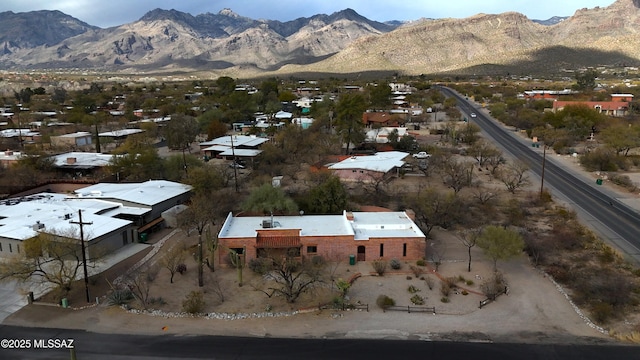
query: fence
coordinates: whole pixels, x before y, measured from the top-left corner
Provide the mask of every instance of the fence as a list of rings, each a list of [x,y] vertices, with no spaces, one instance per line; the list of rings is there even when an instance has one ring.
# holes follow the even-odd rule
[[[430,312],[434,314],[435,316],[436,312],[435,307],[410,306],[388,306],[390,307],[383,308],[383,312],[390,311],[407,311],[408,313],[415,312]]]
[[[479,308],[481,308],[490,303],[496,300],[498,296],[502,295],[503,294],[508,295],[508,287],[506,286],[505,285],[504,289],[493,296],[479,302]]]

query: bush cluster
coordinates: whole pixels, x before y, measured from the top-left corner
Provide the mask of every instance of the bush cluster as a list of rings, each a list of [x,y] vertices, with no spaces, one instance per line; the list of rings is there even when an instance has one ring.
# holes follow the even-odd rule
[[[401,260],[395,259],[391,259],[389,263],[389,265],[392,269],[397,270],[401,269],[402,265],[400,261]]]
[[[194,314],[202,313],[206,304],[205,302],[203,293],[199,291],[191,291],[186,297],[182,304],[182,310],[187,313]]]
[[[379,307],[383,309],[383,310],[395,305],[395,300],[390,297],[386,295],[379,295],[377,299],[376,298],[376,303]]]

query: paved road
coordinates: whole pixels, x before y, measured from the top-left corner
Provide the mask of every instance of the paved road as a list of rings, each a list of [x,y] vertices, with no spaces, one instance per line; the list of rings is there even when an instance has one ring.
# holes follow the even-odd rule
[[[553,194],[560,197],[574,207],[591,226],[615,246],[624,252],[627,258],[640,264],[640,215],[637,211],[618,201],[615,196],[606,193],[594,183],[585,182],[581,177],[571,173],[547,158],[544,169],[544,184],[554,189]],[[455,97],[461,110],[467,114],[475,113],[476,117],[472,118],[483,130],[487,134],[497,142],[507,151],[528,165],[533,173],[542,176],[543,157],[540,151],[534,151],[531,146],[531,142],[526,143],[512,132],[507,131],[493,119],[486,115],[474,104],[456,92],[446,87],[439,87],[445,95]]]
[[[636,346],[608,345],[540,345],[509,343],[433,342],[418,340],[314,339],[294,339],[206,336],[136,335],[100,334],[76,330],[27,328],[0,325],[0,339],[21,339],[24,346],[29,339],[30,349],[0,349],[0,359],[69,359],[71,350],[63,348],[34,349],[36,341],[52,339],[61,345],[71,339],[78,359],[225,359],[351,359],[444,358],[449,360],[510,359],[526,360],[531,359],[587,359],[637,359],[640,355],[640,348]]]

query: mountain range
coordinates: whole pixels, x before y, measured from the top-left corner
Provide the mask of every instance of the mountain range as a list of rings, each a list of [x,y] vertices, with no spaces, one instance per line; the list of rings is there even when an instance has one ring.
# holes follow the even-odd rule
[[[92,26],[59,11],[7,12],[0,13],[0,69],[94,69],[99,71],[144,72],[208,71],[218,74],[238,77],[276,74],[317,72],[326,73],[356,73],[368,71],[387,71],[411,74],[449,73],[522,73],[554,72],[588,66],[613,65],[636,65],[640,63],[640,0],[618,0],[608,7],[578,10],[573,16],[566,18],[555,17],[545,21],[531,20],[519,13],[481,14],[462,19],[422,19],[407,23],[395,21],[383,23],[369,20],[350,8],[328,15],[322,14],[285,22],[246,18],[226,8],[216,14],[206,13],[195,16],[175,10],[154,9],[134,22],[104,29]]]

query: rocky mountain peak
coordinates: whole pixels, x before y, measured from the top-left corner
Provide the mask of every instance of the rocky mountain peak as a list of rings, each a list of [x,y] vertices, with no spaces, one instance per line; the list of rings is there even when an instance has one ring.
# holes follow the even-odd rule
[[[240,15],[236,13],[229,8],[225,8],[221,10],[220,10],[218,14],[221,15],[230,17],[235,18],[240,18]]]

